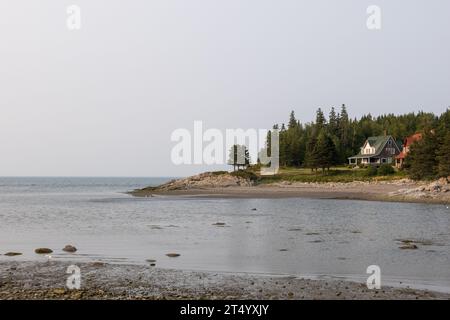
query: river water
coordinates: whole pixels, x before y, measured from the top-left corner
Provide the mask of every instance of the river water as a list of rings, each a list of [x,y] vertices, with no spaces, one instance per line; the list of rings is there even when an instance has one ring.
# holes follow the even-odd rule
[[[51,259],[77,261],[102,261],[112,263],[147,264],[146,259],[155,259],[157,267],[164,268],[226,272],[239,272],[290,275],[314,278],[341,278],[365,282],[368,265],[380,265],[383,284],[421,288],[450,292],[450,210],[442,205],[292,198],[286,199],[212,199],[169,197],[135,198],[124,193],[128,190],[161,183],[168,180],[164,178],[0,178],[0,254],[12,251],[22,252],[22,256],[12,257],[0,256],[0,260],[45,260],[49,257],[35,254],[33,249],[46,246],[54,250]],[[419,241],[417,250],[401,250],[400,238]],[[66,254],[61,249],[67,244],[75,245],[79,250],[74,254]],[[171,252],[181,254],[176,258],[170,258],[165,255]]]

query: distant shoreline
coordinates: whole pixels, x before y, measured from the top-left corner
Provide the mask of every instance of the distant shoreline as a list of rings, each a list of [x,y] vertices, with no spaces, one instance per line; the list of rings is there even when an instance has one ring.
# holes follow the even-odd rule
[[[242,186],[236,185],[225,185],[218,183],[214,187],[209,183],[201,184],[205,179],[198,179],[201,175],[178,180],[156,187],[150,187],[129,192],[132,196],[141,197],[171,196],[197,198],[260,198],[267,199],[300,198],[352,200],[381,201],[438,204],[450,204],[450,192],[435,192],[423,190],[430,187],[424,182],[414,182],[406,179],[395,181],[365,182],[330,183],[302,183],[285,181],[267,184],[247,185]],[[188,185],[190,180],[197,182],[192,186]],[[179,184],[183,184],[180,188]]]

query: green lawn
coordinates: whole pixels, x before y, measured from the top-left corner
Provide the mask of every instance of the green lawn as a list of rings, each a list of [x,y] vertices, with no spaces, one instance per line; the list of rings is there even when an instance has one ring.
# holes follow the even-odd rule
[[[371,177],[368,173],[368,169],[360,168],[362,169],[351,169],[347,167],[336,167],[330,168],[330,172],[322,173],[320,169],[317,173],[305,168],[282,167],[278,174],[273,176],[259,176],[259,168],[246,169],[255,173],[258,177],[258,183],[267,183],[283,181],[300,182],[349,182],[356,181],[393,180],[407,177],[405,172],[401,171],[397,171],[391,175],[381,176],[377,175]]]

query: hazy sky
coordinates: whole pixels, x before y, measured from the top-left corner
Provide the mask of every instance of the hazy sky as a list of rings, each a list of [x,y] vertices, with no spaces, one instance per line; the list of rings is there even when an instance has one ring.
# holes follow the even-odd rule
[[[351,116],[423,110],[440,113],[450,105],[450,0],[418,1],[345,0],[311,1],[289,0],[71,0],[1,0],[0,8],[0,175],[45,176],[181,176],[212,168],[204,166],[172,165],[169,154],[175,143],[170,141],[170,133],[177,128],[193,129],[193,120],[202,120],[206,128],[270,128],[273,123],[286,121],[292,108],[302,122],[312,120],[317,106],[326,109],[346,103]],[[366,29],[367,7],[373,3],[381,7],[382,29],[375,31]],[[72,3],[81,7],[81,31],[68,31],[66,7]]]

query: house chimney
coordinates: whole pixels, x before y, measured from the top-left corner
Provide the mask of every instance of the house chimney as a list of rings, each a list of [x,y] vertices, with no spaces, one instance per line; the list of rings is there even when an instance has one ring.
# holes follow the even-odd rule
[[[384,136],[387,136],[387,130],[384,130]]]

